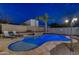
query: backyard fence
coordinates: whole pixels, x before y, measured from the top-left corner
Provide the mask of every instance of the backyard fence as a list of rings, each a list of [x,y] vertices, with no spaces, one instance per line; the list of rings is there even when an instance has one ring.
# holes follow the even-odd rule
[[[53,33],[60,34],[71,35],[71,34],[74,35],[79,35],[79,27],[71,27],[73,28],[67,27],[63,27],[65,28],[48,28],[48,32]]]

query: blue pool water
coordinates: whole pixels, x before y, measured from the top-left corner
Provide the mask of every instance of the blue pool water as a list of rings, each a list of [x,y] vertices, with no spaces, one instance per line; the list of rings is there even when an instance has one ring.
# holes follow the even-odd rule
[[[70,41],[70,39],[65,37],[66,36],[60,35],[56,35],[50,34],[46,34],[44,35],[43,35],[35,37],[26,37],[24,38],[20,41],[15,42],[10,44],[8,47],[10,50],[15,51],[26,51],[31,50],[40,46],[46,42],[51,41]]]

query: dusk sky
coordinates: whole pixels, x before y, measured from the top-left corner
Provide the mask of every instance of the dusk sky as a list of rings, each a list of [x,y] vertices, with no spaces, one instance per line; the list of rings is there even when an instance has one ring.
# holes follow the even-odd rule
[[[67,4],[58,3],[60,4],[56,3],[58,4],[50,3],[52,4],[47,4],[43,3],[45,4],[34,3],[28,4],[30,3],[26,4],[28,3],[22,4],[18,3],[20,4],[10,4],[6,3],[8,4],[0,4],[0,18],[3,18],[9,16],[10,19],[9,20],[11,23],[20,24],[27,20],[32,19],[33,19],[37,16],[41,16],[45,14],[46,13],[48,13],[49,16],[53,18],[54,19],[49,19],[49,23],[48,21],[49,25],[51,23],[60,23],[60,24],[64,22],[64,20],[62,18],[67,16],[76,15],[79,13],[79,4],[72,4],[66,3]]]

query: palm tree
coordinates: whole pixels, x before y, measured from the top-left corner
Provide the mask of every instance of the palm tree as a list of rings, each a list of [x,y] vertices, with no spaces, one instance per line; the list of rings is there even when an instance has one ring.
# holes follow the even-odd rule
[[[45,12],[44,16],[40,16],[36,17],[36,20],[41,20],[45,23],[45,27],[44,30],[45,28],[45,33],[47,33],[48,27],[47,25],[48,21],[48,14],[46,13]]]

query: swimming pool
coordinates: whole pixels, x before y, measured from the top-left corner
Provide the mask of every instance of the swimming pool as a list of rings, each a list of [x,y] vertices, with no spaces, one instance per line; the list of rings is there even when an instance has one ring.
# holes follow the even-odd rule
[[[25,37],[20,41],[15,42],[10,44],[8,47],[8,49],[12,50],[13,51],[26,51],[31,50],[40,46],[46,42],[51,41],[70,41],[70,39],[62,35],[57,35],[49,34],[45,34],[40,36],[34,37]]]

